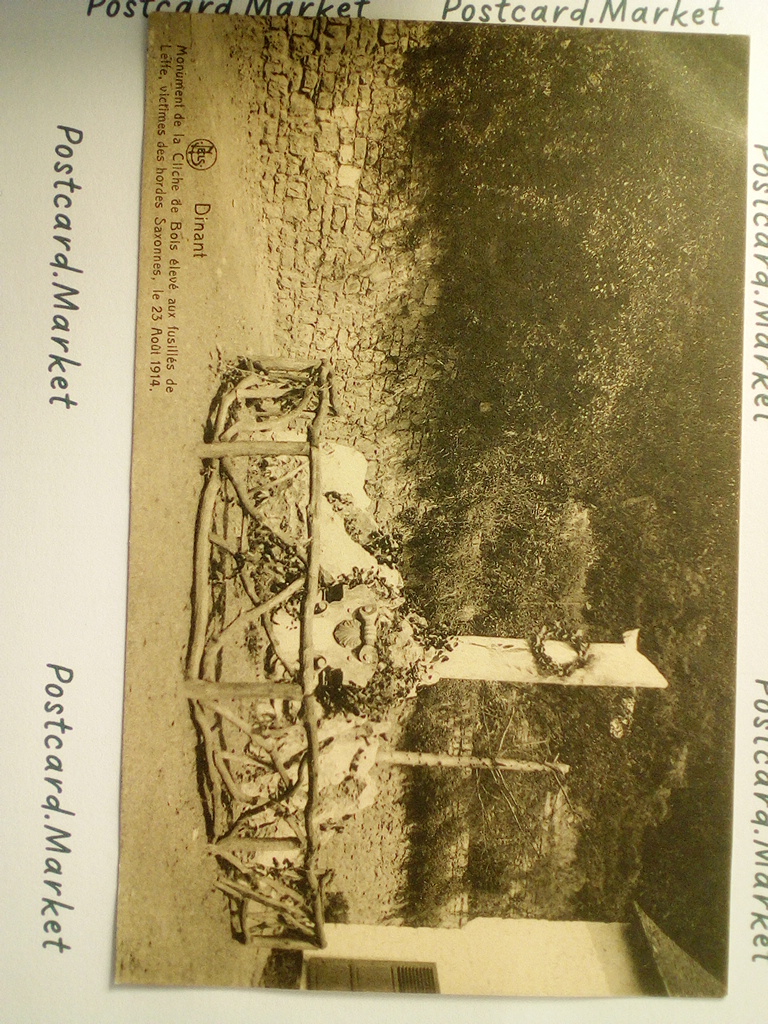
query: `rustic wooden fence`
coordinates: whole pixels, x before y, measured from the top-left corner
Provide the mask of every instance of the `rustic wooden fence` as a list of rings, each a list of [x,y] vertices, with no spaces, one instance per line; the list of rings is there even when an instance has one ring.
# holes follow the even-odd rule
[[[334,410],[332,374],[327,363],[260,359],[231,369],[215,400],[200,450],[204,477],[195,534],[191,632],[186,664],[187,694],[198,735],[200,779],[209,833],[209,849],[220,865],[218,887],[229,897],[234,929],[244,941],[273,948],[313,948],[325,946],[322,882],[317,873],[318,730],[319,708],[315,693],[319,678],[313,646],[313,615],[319,598],[321,465],[318,451],[327,415]],[[275,647],[269,619],[278,608],[291,609],[299,621],[299,664],[290,665]],[[252,678],[227,678],[227,665],[243,663],[242,651],[247,648],[255,664]],[[264,592],[264,552],[270,552],[269,592]],[[294,500],[303,486],[306,501]]]

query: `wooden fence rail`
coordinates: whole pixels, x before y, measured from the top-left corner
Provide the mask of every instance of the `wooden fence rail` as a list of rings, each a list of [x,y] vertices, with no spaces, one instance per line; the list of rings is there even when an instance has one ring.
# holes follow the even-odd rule
[[[333,407],[332,376],[327,361],[307,364],[272,359],[253,362],[235,384],[221,394],[212,412],[206,439],[197,450],[205,471],[195,531],[191,627],[186,666],[186,693],[198,731],[208,798],[209,846],[224,871],[216,884],[239,910],[244,937],[255,944],[277,948],[318,948],[326,945],[321,882],[317,872],[318,833],[315,815],[319,793],[319,705],[315,696],[318,678],[313,641],[313,615],[319,598],[322,469],[319,454],[325,420]],[[258,602],[244,577],[240,579],[252,605],[226,624],[215,620],[211,566],[214,551],[251,564],[257,561],[251,552],[241,550],[213,529],[214,513],[228,483],[239,503],[244,521],[254,521],[294,556],[295,563],[306,565],[304,573],[270,598]],[[269,635],[269,614],[301,595],[299,677],[240,681],[220,678],[217,668],[222,647],[233,638],[234,630],[259,622]],[[278,523],[271,523],[249,498],[242,474],[232,468],[229,459],[264,459],[272,457],[307,458],[309,470],[309,498],[305,512],[307,537],[288,537]],[[273,741],[232,708],[231,701],[297,701],[306,741],[293,778],[281,760]],[[229,750],[224,739],[224,723],[244,735],[247,748],[271,759],[279,790],[269,801],[252,796],[231,771],[232,762],[257,763],[253,755]],[[267,806],[282,803],[281,818],[295,830],[295,836],[256,836],[240,830]],[[253,861],[253,855],[290,856],[299,850],[303,861],[290,886]],[[309,414],[306,440],[278,440],[267,433]],[[299,820],[287,805],[299,789],[306,770],[306,801]],[[258,408],[262,391],[279,396],[265,412]],[[293,403],[281,401],[281,394],[299,396]],[[249,419],[240,415],[246,403],[251,406]]]

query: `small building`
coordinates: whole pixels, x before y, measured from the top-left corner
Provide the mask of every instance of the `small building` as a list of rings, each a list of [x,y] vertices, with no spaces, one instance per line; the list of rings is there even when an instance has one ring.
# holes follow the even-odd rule
[[[305,953],[304,983],[310,988],[333,990],[439,992],[451,994],[565,997],[655,995],[714,997],[725,996],[725,987],[671,940],[637,905],[630,923],[476,918],[460,929],[442,929],[336,924],[327,925],[327,948]]]

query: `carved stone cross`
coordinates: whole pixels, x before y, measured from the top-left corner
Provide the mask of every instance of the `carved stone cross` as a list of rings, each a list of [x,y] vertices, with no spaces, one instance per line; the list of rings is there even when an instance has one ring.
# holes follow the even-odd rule
[[[637,648],[639,629],[624,632],[624,643],[594,643],[589,646],[585,664],[564,675],[545,674],[539,666],[526,640],[479,636],[462,636],[450,638],[452,649],[447,652],[436,652],[429,670],[428,683],[434,683],[441,679],[460,679],[504,682],[516,685],[554,684],[570,686],[602,686],[640,688],[665,688],[669,683],[658,669]],[[566,665],[578,657],[573,648],[563,641],[549,640],[544,643],[546,654],[554,661]]]

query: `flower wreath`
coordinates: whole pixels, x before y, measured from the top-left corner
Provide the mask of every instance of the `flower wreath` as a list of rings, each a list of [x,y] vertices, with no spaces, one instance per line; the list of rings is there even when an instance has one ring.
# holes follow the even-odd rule
[[[570,630],[564,627],[561,623],[557,622],[552,627],[542,626],[528,641],[529,647],[542,674],[564,678],[586,665],[588,658],[589,642],[584,635],[582,630]],[[554,640],[563,641],[573,647],[577,655],[575,659],[565,664],[556,661],[547,654],[544,643],[548,640]]]

